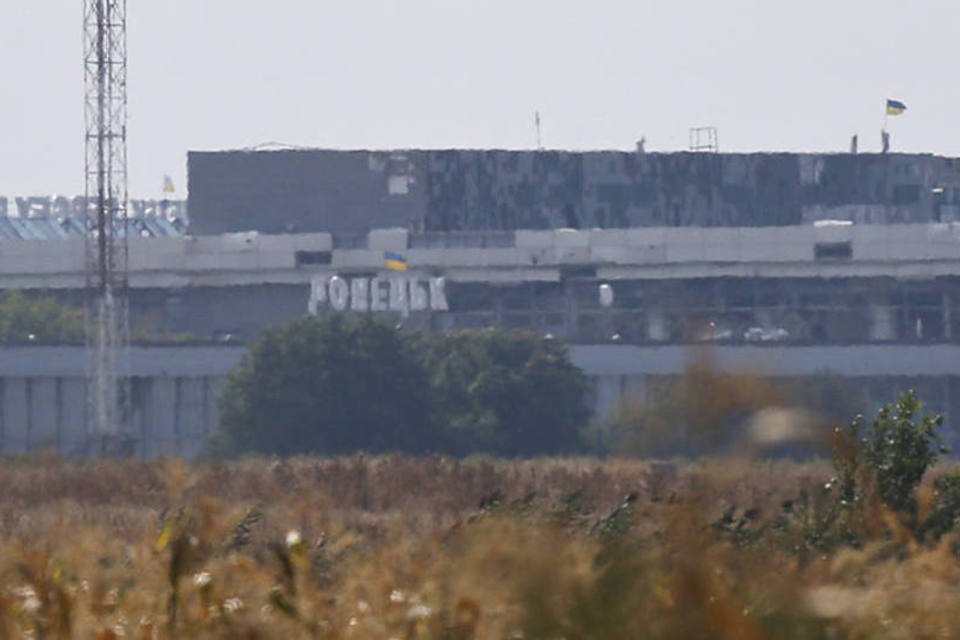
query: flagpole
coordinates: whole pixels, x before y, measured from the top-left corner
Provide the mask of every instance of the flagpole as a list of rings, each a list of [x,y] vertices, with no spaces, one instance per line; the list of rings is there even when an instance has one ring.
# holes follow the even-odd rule
[[[884,116],[881,137],[882,144],[880,149],[884,152],[888,151],[887,147],[888,133],[888,125],[890,112],[889,109],[889,99],[886,99],[884,103]]]
[[[542,143],[541,122],[539,111],[538,109],[535,113],[536,142],[538,151],[543,149]]]

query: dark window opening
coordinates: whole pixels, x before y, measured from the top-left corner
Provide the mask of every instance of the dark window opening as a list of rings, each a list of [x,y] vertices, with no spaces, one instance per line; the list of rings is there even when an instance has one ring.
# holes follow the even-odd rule
[[[898,185],[894,187],[893,194],[893,205],[909,205],[918,203],[920,199],[920,185],[914,184],[907,184],[905,185]]]
[[[312,265],[327,265],[331,264],[331,251],[313,251],[301,250],[295,252],[295,262],[297,266]]]
[[[848,260],[852,258],[852,247],[850,242],[832,242],[828,243],[817,243],[815,246],[815,260]]]

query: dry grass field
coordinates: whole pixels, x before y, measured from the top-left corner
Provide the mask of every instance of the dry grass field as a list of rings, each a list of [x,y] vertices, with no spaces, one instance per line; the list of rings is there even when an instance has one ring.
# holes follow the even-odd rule
[[[960,575],[951,537],[923,545],[891,514],[878,506],[863,509],[854,525],[865,542],[850,546],[825,544],[822,532],[830,518],[829,464],[705,461],[677,464],[585,459],[523,461],[380,458],[257,460],[224,463],[140,462],[70,462],[43,456],[0,461],[0,638],[355,638],[359,639],[802,638],[960,638]]]

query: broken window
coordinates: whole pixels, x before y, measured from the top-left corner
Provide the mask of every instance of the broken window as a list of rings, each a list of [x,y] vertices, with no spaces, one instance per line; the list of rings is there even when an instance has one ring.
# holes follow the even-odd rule
[[[327,265],[331,264],[331,251],[318,251],[300,250],[295,252],[295,262],[296,266],[313,265]]]
[[[920,199],[920,185],[916,184],[905,184],[895,186],[893,192],[893,205],[910,205],[918,203]]]
[[[850,241],[843,242],[829,242],[817,243],[815,246],[815,260],[819,261],[842,260],[848,260],[852,258],[852,246]]]

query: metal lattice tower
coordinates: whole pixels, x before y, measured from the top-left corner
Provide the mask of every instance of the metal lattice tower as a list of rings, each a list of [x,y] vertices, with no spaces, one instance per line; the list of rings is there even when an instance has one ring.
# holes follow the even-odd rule
[[[128,453],[128,381],[121,373],[128,356],[129,334],[127,295],[127,161],[126,138],[127,98],[126,0],[84,0],[85,121],[86,125],[85,149],[86,249],[88,376],[90,454],[117,455]]]

